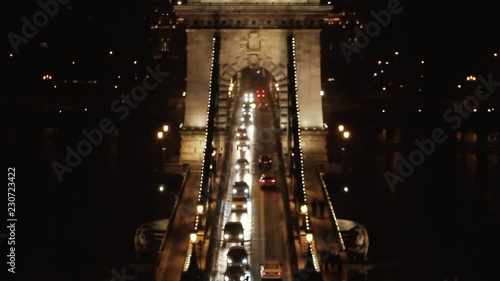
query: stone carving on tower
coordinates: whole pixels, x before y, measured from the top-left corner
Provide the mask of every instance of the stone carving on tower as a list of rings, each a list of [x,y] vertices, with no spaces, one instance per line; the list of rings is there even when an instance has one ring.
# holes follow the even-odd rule
[[[242,57],[247,57],[248,61],[250,67],[258,67],[261,60],[266,58],[266,45],[267,41],[263,38],[262,38],[257,30],[253,30],[240,38],[240,49],[242,53]]]

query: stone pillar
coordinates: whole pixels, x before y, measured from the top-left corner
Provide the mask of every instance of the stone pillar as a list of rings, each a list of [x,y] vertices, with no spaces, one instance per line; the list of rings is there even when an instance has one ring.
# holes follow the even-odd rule
[[[307,170],[316,169],[317,164],[322,163],[327,163],[327,152],[326,142],[327,130],[313,130],[309,129],[307,130],[301,129],[301,136],[302,150],[304,158],[304,168]]]
[[[184,130],[180,131],[181,137],[181,149],[180,162],[190,164],[193,171],[200,171],[203,159],[203,154],[205,146],[205,129],[201,130],[196,130]]]
[[[321,54],[320,45],[320,30],[303,30],[293,30],[295,40],[297,75],[299,107],[300,111],[300,123],[301,127],[306,127],[310,128],[315,127],[319,129],[323,127],[323,117],[322,102],[320,94],[321,88],[321,74],[320,70],[321,64],[320,58]]]
[[[186,101],[184,123],[185,129],[194,128],[205,128],[207,123],[208,94],[209,92],[212,51],[213,37],[214,31],[206,29],[191,29],[187,31],[187,76]]]

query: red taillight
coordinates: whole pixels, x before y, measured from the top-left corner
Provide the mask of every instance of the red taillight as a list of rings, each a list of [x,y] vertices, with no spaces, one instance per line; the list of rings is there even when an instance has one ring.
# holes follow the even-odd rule
[[[259,163],[263,161],[259,159]]]
[[[275,182],[274,178],[273,180],[271,180],[272,183],[276,183]]]
[[[278,275],[281,275],[281,272],[278,272]]]
[[[272,163],[272,160],[269,160],[269,163]]]
[[[263,275],[266,275],[267,273],[268,272],[263,272]]]

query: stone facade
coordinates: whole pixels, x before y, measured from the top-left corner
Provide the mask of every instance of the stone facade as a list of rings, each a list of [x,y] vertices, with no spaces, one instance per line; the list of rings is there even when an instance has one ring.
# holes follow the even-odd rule
[[[300,116],[301,127],[315,129],[316,134],[303,134],[303,141],[306,147],[304,151],[306,157],[321,160],[326,159],[324,134],[319,133],[323,128],[322,100],[320,95],[321,87],[320,64],[320,28],[326,15],[331,11],[331,6],[315,5],[320,1],[294,1],[278,2],[266,1],[259,4],[230,1],[190,1],[188,5],[182,5],[175,7],[180,20],[185,25],[187,32],[187,81],[184,124],[182,134],[181,161],[190,163],[201,162],[204,146],[210,76],[213,38],[215,34],[219,34],[221,41],[220,57],[218,107],[216,126],[220,131],[226,130],[229,123],[230,103],[228,99],[229,85],[233,77],[245,67],[260,67],[270,73],[279,85],[280,92],[277,98],[281,130],[286,130],[288,118],[288,56],[287,35],[293,35],[295,40]],[[317,146],[320,151],[308,151],[307,146],[312,147]],[[323,153],[324,157],[319,156]]]

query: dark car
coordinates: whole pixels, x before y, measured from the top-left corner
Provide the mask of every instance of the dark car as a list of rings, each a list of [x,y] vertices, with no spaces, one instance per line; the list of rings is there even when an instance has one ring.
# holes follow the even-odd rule
[[[250,169],[250,163],[245,159],[238,159],[235,165],[236,170],[240,172],[249,171]]]
[[[236,138],[245,137],[249,136],[247,134],[247,130],[245,128],[241,127],[237,129],[236,134]]]
[[[246,275],[245,272],[241,266],[228,266],[224,274],[224,280],[227,281],[247,281],[249,277],[249,276]]]
[[[244,181],[238,181],[233,184],[232,189],[233,196],[237,196],[242,195],[248,196],[249,194],[249,185]]]
[[[263,189],[267,187],[271,187],[272,188],[276,187],[276,179],[274,176],[270,175],[262,175],[259,180],[259,181],[261,185],[261,189]]]
[[[233,265],[244,266],[247,270],[250,268],[249,263],[249,257],[248,253],[244,247],[242,246],[234,246],[229,249],[229,250],[227,254],[227,266],[235,266]]]
[[[244,230],[242,225],[241,222],[227,222],[224,227],[223,234],[223,247],[225,247],[227,243],[239,243],[244,246]]]
[[[268,169],[272,167],[272,160],[271,156],[267,155],[261,155],[259,158],[258,163],[259,161],[259,167],[262,169]]]

